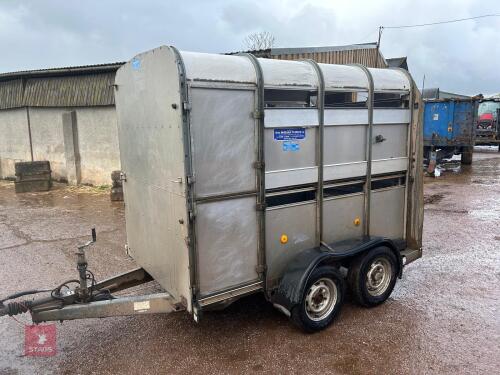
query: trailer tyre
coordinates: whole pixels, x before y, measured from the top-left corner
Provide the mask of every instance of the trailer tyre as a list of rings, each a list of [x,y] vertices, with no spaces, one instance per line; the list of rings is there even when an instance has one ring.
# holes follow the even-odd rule
[[[292,321],[303,330],[309,333],[319,331],[327,327],[334,320],[340,309],[343,301],[345,288],[343,278],[335,268],[327,266],[323,266],[315,269],[311,274],[307,283],[300,303],[293,308],[291,314]]]
[[[462,152],[461,157],[461,164],[466,165],[471,165],[473,160],[473,147],[465,147]]]
[[[348,277],[349,288],[356,302],[365,307],[373,307],[385,302],[392,292],[394,288],[397,278],[397,269],[398,265],[396,257],[392,251],[386,247],[378,247],[371,250],[362,256],[356,259],[349,270]]]

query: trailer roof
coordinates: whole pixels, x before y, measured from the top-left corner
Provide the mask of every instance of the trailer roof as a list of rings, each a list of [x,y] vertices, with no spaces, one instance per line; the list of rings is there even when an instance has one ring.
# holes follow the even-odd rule
[[[236,82],[245,83],[256,83],[255,69],[249,59],[243,56],[211,54],[207,53],[185,52],[181,50],[181,55],[184,63],[188,80]]]
[[[368,68],[373,78],[375,91],[383,91],[388,90],[401,91],[399,90],[408,91],[411,89],[411,83],[408,78],[406,74],[402,71],[398,69],[390,69]]]
[[[233,82],[255,84],[257,80],[255,69],[249,58],[244,56],[188,52],[180,52],[186,68],[187,79],[192,81]],[[317,74],[312,64],[306,61],[279,60],[262,58],[257,58],[263,73],[265,87],[306,87],[317,88],[319,84]],[[354,65],[319,64],[325,78],[325,89],[357,89],[364,90],[368,89],[368,79],[362,69]],[[395,69],[368,68],[373,77],[375,91],[407,91],[411,89],[409,79],[402,71]]]
[[[356,66],[327,64],[319,64],[322,71],[325,83],[325,90],[332,89],[355,89],[368,90],[369,84],[368,79],[363,70]]]
[[[305,61],[294,61],[278,60],[259,58],[258,60],[262,68],[265,86],[304,86],[318,88],[318,77],[313,65]]]

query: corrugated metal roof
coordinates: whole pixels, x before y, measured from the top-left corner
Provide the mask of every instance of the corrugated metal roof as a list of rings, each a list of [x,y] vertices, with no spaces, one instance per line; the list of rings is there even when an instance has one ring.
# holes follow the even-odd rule
[[[377,43],[365,43],[361,44],[357,44],[338,46],[307,47],[285,48],[275,48],[251,51],[243,51],[246,53],[250,53],[258,57],[287,60],[297,60],[312,59],[319,63],[340,64],[349,64],[358,63],[370,67],[387,67],[387,63],[383,55],[377,48]],[[242,52],[233,52],[227,54],[237,54]]]
[[[337,46],[302,47],[276,48],[256,50],[252,50],[232,52],[226,53],[227,54],[250,53],[255,55],[258,57],[269,57],[277,55],[294,54],[299,54],[322,53],[328,52],[347,51],[362,49],[375,49],[378,43],[374,42],[372,43],[367,43],[347,45]]]
[[[402,68],[408,70],[407,59],[407,57],[399,57],[397,58],[390,58],[386,59],[388,66],[391,67]]]
[[[319,63],[347,65],[357,63],[369,67],[376,67],[383,68],[387,67],[387,63],[381,54],[375,49],[358,49],[356,50],[347,50],[323,52],[275,55],[271,56],[272,59],[289,60],[300,60],[311,59]]]
[[[442,99],[454,99],[452,98],[459,99],[470,99],[471,97],[471,96],[460,94],[455,93],[447,92],[440,90],[439,93],[439,98]]]
[[[26,106],[51,107],[60,107],[97,106],[114,105],[114,76],[117,69],[125,63],[117,61],[116,63],[45,69],[4,73],[0,73],[0,109],[14,108]],[[342,64],[359,63],[371,67],[384,67],[388,65],[379,50],[378,57],[375,52],[377,43],[366,43],[340,46],[277,48],[255,51],[246,51],[260,57],[265,57],[277,59],[294,60],[312,59],[324,63]]]
[[[423,99],[438,99],[439,97],[439,88],[424,88],[421,94]]]
[[[84,106],[93,106],[114,105],[114,92],[113,88],[115,72],[106,73],[59,77],[35,78],[27,80],[24,92],[24,105],[36,107],[61,107]]]
[[[277,55],[292,54],[298,54],[321,53],[329,52],[346,51],[365,49],[375,49],[378,45],[375,43],[364,43],[362,44],[357,44],[337,46],[330,46],[310,47],[276,48],[271,48],[270,52],[271,56]]]
[[[427,100],[430,99],[469,99],[472,97],[471,96],[460,94],[448,92],[443,91],[438,88],[424,88],[422,95],[422,98]]]
[[[116,63],[34,70],[4,73],[0,73],[0,109],[16,108],[25,106],[38,107],[70,107],[114,105],[114,91],[113,87],[116,70],[125,63],[118,62]]]
[[[11,108],[20,107],[23,101],[23,83],[21,79],[12,80],[4,82],[0,82],[0,109],[4,109]]]
[[[9,72],[0,73],[0,81],[11,80],[15,78],[28,78],[44,76],[58,76],[86,74],[110,72],[114,72],[124,64],[124,62],[116,62],[113,63],[90,65],[63,67],[43,69]]]

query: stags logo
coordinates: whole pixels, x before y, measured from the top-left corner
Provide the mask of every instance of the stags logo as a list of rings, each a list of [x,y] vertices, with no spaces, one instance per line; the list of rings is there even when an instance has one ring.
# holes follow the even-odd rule
[[[55,324],[49,324],[47,325],[29,325],[25,326],[25,356],[54,356],[56,353],[56,329]]]

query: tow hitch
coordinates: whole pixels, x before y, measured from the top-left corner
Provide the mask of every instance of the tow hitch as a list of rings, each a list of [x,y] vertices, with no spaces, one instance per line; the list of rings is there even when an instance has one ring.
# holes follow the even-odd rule
[[[144,269],[138,268],[115,276],[97,283],[94,274],[89,270],[85,251],[96,242],[96,231],[93,227],[91,240],[82,245],[78,246],[77,257],[77,263],[78,279],[71,279],[64,282],[53,289],[29,290],[12,294],[0,300],[0,316],[8,315],[12,316],[24,313],[30,312],[33,322],[38,323],[46,321],[59,321],[76,319],[95,318],[129,315],[137,315],[157,313],[166,313],[182,310],[183,306],[172,303],[172,297],[166,292],[147,295],[116,297],[112,294],[154,280]],[[17,300],[22,297],[42,293],[49,293],[49,295],[38,299]]]

